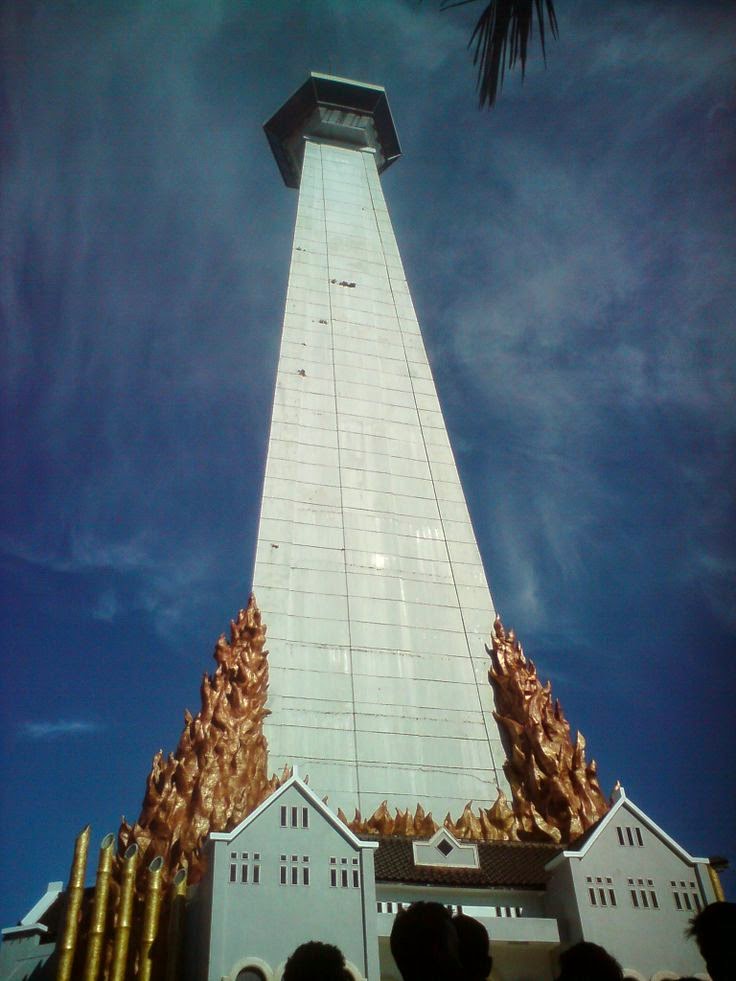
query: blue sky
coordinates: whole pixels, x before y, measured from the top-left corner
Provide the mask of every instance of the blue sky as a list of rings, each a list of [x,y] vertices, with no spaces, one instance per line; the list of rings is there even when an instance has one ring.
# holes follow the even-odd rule
[[[5,55],[0,300],[3,321],[2,400],[4,474],[0,531],[3,681],[1,698],[3,757],[0,921],[8,926],[27,911],[50,879],[66,879],[75,834],[90,821],[95,841],[138,812],[152,755],[176,747],[185,707],[194,710],[216,638],[247,600],[296,197],[281,182],[260,125],[314,69],[386,85],[405,156],[384,176],[384,185],[496,604],[587,741],[607,791],[620,778],[631,798],[693,854],[736,856],[734,503],[736,70],[732,56],[736,11],[729,3],[687,1],[596,4],[558,0],[561,40],[550,45],[546,72],[535,48],[524,85],[512,74],[493,113],[478,112],[466,44],[474,9],[440,13],[432,2],[119,2],[112,4],[30,3],[6,7],[1,25]]]

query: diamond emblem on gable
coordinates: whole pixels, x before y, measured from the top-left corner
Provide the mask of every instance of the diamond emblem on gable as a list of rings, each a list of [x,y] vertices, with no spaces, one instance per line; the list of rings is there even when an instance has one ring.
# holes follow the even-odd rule
[[[444,839],[437,845],[437,850],[439,851],[446,857],[454,850],[453,846],[450,842]]]

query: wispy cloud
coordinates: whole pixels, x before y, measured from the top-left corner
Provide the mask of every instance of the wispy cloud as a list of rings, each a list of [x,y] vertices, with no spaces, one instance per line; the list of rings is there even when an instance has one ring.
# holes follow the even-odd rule
[[[25,722],[20,728],[20,736],[28,739],[39,741],[86,735],[101,731],[103,727],[101,724],[87,720],[74,719],[66,720],[61,719],[54,721]]]

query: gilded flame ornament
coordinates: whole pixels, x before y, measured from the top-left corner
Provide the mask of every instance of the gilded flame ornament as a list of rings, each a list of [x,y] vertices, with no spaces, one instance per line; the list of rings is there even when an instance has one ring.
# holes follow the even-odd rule
[[[291,773],[286,769],[281,777],[268,776],[268,753],[262,724],[267,715],[268,663],[265,645],[266,630],[252,594],[246,607],[231,624],[230,641],[221,635],[213,652],[217,667],[213,675],[204,674],[201,689],[201,709],[194,717],[186,710],[184,727],[176,751],[165,759],[161,750],[154,758],[139,819],[131,826],[123,820],[118,833],[118,855],[123,854],[132,843],[138,844],[144,868],[156,855],[164,858],[167,881],[180,866],[188,866],[190,885],[199,881],[204,871],[202,846],[209,832],[231,830],[279,786]]]
[[[513,631],[507,633],[497,617],[491,635],[489,680],[495,692],[496,709],[493,714],[508,736],[511,755],[503,767],[513,792],[511,805],[502,790],[491,807],[473,810],[472,801],[467,803],[461,815],[455,819],[448,813],[443,824],[457,839],[491,841],[535,840],[567,843],[578,837],[608,811],[609,805],[598,784],[596,762],[586,763],[584,738],[578,731],[574,744],[570,738],[570,727],[558,701],[552,701],[550,683],[541,686],[534,664],[526,659]],[[440,827],[419,803],[415,812],[396,810],[393,815],[386,800],[365,820],[358,809],[350,821],[340,809],[338,815],[357,835],[394,836],[429,838]]]
[[[558,700],[552,700],[550,681],[542,687],[532,660],[527,660],[513,630],[507,632],[498,617],[494,622],[491,639],[489,678],[495,690],[496,704],[494,716],[508,734],[511,751],[504,768],[512,790],[518,838],[527,839],[542,838],[565,843],[573,841],[605,814],[610,806],[599,785],[595,761],[585,762],[585,739],[578,731],[573,744],[570,735],[570,727]]]

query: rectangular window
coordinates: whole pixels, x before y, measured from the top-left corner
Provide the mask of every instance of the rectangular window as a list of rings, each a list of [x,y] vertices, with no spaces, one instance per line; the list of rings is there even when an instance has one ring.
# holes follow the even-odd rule
[[[291,827],[294,828],[298,827],[298,807],[291,807]]]
[[[230,853],[229,878],[230,883],[238,883],[242,885],[248,885],[249,883],[258,884],[260,880],[259,868],[260,856],[259,852],[251,854],[244,851],[240,853],[234,852]]]
[[[301,885],[309,885],[310,880],[309,869],[310,856],[302,856],[300,861],[299,855],[281,855],[281,876],[280,880],[282,885],[298,886],[301,878]],[[300,878],[300,867],[302,871]]]
[[[643,837],[639,826],[631,827],[627,826],[625,827],[617,826],[616,828],[619,844],[626,847],[643,847]]]
[[[309,809],[306,807],[302,807],[302,827],[306,829],[309,827]]]
[[[337,872],[336,868],[330,868],[330,883],[331,887],[337,887]]]
[[[280,811],[280,825],[282,828],[287,826],[287,810],[286,806],[281,806]]]

